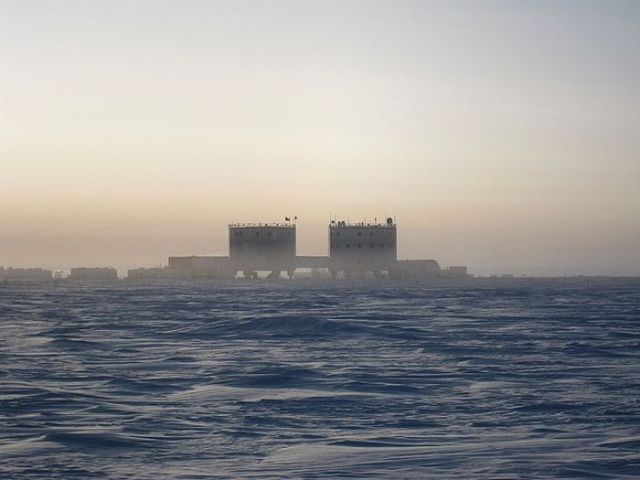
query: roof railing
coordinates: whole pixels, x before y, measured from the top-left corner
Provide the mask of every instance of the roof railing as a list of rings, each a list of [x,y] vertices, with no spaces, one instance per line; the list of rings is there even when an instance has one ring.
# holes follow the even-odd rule
[[[390,223],[379,223],[357,222],[349,223],[342,221],[336,221],[330,223],[330,228],[347,228],[351,227],[360,228],[365,228],[369,227],[378,228],[397,228],[395,223],[388,224]]]
[[[253,228],[257,227],[276,228],[295,228],[296,224],[292,222],[288,222],[286,223],[230,223],[228,228]]]

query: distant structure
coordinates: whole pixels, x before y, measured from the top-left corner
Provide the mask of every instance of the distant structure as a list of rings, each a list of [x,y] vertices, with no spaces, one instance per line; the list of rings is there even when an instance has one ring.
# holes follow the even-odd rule
[[[382,272],[391,272],[396,265],[397,257],[397,227],[392,218],[388,218],[386,223],[347,223],[343,221],[332,221],[329,226],[329,268],[331,276],[335,278],[340,270],[348,278],[354,275],[361,276],[366,272],[371,272],[375,277],[379,277]]]
[[[81,267],[77,268],[72,268],[68,279],[75,281],[116,281],[118,280],[116,268],[108,267]]]
[[[258,224],[229,224],[229,256],[232,267],[236,271],[242,271],[245,278],[257,278],[257,271],[270,271],[269,278],[279,278],[282,271],[286,271],[289,277],[292,277],[296,268],[296,224],[288,223]]]
[[[150,268],[143,268],[129,269],[127,272],[127,278],[131,280],[142,280],[157,279],[161,279],[180,278],[178,277],[172,277],[169,269],[160,267],[154,267]]]
[[[398,260],[390,273],[391,278],[402,279],[432,279],[442,275],[442,271],[440,266],[436,260],[427,260]]]
[[[54,279],[52,271],[40,268],[14,268],[10,267],[6,269],[4,267],[0,267],[0,280],[19,281],[46,281]]]
[[[457,279],[468,278],[467,266],[450,266],[442,272],[442,276],[449,278],[453,278]]]
[[[197,256],[177,257],[169,257],[168,264],[168,268],[171,278],[188,278],[192,279],[203,278],[226,278],[235,276],[236,271],[232,271],[231,262],[229,256]]]
[[[397,224],[391,216],[382,223],[331,221],[328,228],[329,256],[300,256],[296,254],[296,224],[287,216],[284,223],[233,223],[228,225],[229,243],[229,256],[169,256],[168,267],[129,270],[129,279],[180,279],[235,278],[240,271],[246,279],[258,279],[258,272],[269,272],[267,278],[279,278],[284,271],[291,278],[297,268],[311,269],[313,277],[318,278],[322,275],[320,270],[325,270],[334,278],[341,274],[348,278],[361,278],[369,274],[377,278],[385,276],[398,279],[464,278],[468,276],[465,266],[453,266],[443,270],[435,260],[397,260]]]
[[[318,279],[328,276],[336,278],[341,274],[348,278],[363,278],[368,275],[376,278],[411,279],[470,279],[466,266],[451,266],[442,270],[437,261],[428,259],[420,260],[397,260],[397,226],[394,218],[388,217],[385,222],[358,222],[352,223],[341,220],[331,220],[328,226],[329,255],[319,256],[297,255],[296,236],[296,217],[285,217],[282,223],[233,223],[228,225],[229,256],[170,256],[166,267],[139,268],[127,270],[127,281],[169,280],[232,279],[241,271],[245,279],[257,279],[259,272],[268,272],[267,279],[280,278],[283,271],[291,278],[297,269],[307,269],[311,271],[310,277]],[[56,273],[55,280],[114,282],[118,280],[116,269],[111,267],[80,267],[71,269],[70,276],[64,277],[61,271]],[[0,282],[54,280],[52,271],[39,268],[0,268]]]

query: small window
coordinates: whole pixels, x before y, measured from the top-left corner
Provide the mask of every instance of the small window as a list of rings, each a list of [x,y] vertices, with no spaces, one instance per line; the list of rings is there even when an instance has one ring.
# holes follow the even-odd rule
[[[350,248],[350,244],[348,242],[346,245],[346,248]]]
[[[373,236],[373,231],[370,231],[370,236]]]
[[[337,237],[340,237],[340,232],[337,232],[336,236],[337,234]]]
[[[358,236],[362,236],[362,232],[358,232]]]
[[[362,248],[362,244],[359,243],[358,246],[358,248]]]
[[[373,248],[374,246],[374,245],[372,242],[370,245],[369,243],[369,248]]]
[[[383,248],[384,246],[384,245],[382,242],[380,245],[380,248]]]
[[[267,235],[269,237],[273,236],[272,235],[272,232],[268,232]]]

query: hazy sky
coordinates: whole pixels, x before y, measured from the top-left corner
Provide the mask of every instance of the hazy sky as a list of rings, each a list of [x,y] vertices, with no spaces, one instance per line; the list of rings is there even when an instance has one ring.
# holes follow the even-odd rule
[[[298,253],[326,254],[329,213],[353,220],[396,214],[399,227],[399,256],[405,258],[436,258],[442,265],[467,264],[473,273],[509,272],[534,274],[589,273],[640,274],[640,1],[299,1],[63,1],[0,0],[0,265],[67,267],[82,265],[149,266],[165,263],[168,255],[226,253],[228,221],[271,221],[298,215]]]

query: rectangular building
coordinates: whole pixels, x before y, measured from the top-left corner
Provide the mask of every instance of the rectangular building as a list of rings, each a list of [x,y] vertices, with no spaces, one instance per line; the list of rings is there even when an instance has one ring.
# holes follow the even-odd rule
[[[397,258],[397,229],[393,219],[389,218],[386,223],[347,223],[343,221],[332,221],[329,227],[330,270],[333,277],[341,270],[348,277],[355,273],[370,272],[377,274],[383,271],[390,271],[395,265]]]
[[[117,281],[118,279],[116,269],[111,267],[80,267],[78,268],[72,268],[70,273],[69,280],[86,281]]]
[[[188,278],[192,279],[199,278],[226,278],[235,276],[235,273],[231,267],[231,263],[229,257],[217,256],[173,256],[168,258],[168,264],[169,276],[172,278]]]
[[[230,259],[237,271],[245,271],[245,276],[253,275],[258,271],[268,271],[275,272],[286,271],[292,275],[296,265],[296,224],[229,224],[229,247]]]

